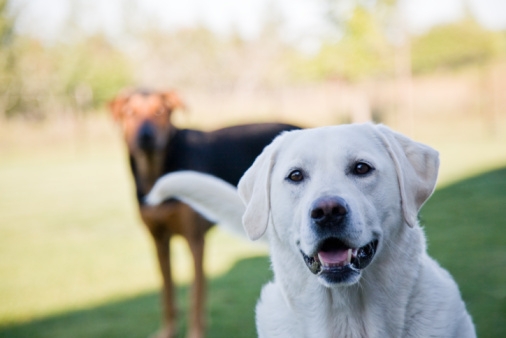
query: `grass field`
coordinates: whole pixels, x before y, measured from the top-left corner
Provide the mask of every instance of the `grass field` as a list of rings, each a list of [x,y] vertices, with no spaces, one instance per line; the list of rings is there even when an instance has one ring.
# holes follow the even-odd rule
[[[65,124],[52,128],[39,128],[10,125],[0,135],[0,337],[18,338],[23,337],[147,337],[160,326],[160,309],[158,297],[159,278],[150,241],[137,216],[124,151],[118,137],[111,125],[102,121],[80,129],[71,124],[65,130]],[[442,165],[438,190],[422,211],[421,218],[429,239],[429,252],[454,275],[477,325],[480,337],[506,337],[506,234],[503,230],[506,218],[506,140],[470,140],[457,143],[439,140],[433,145],[428,138],[423,140],[441,151]],[[254,337],[254,305],[261,286],[270,278],[265,249],[230,237],[215,229],[209,234],[206,257],[206,270],[210,279],[208,295],[209,337]],[[177,241],[173,250],[181,313],[184,317],[191,271],[187,268],[189,259],[184,243]]]

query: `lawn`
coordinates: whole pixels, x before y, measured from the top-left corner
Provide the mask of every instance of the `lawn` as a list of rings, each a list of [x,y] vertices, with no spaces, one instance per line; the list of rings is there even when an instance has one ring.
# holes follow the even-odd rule
[[[422,211],[421,219],[425,227],[429,245],[429,252],[443,266],[447,268],[458,282],[465,301],[477,327],[478,337],[506,337],[506,274],[506,233],[504,229],[506,222],[506,165],[505,167],[478,175],[438,190]]]
[[[0,133],[0,280],[0,337],[147,337],[160,326],[160,306],[158,298],[159,277],[151,243],[137,216],[124,152],[118,136],[110,124],[102,122],[89,128],[75,130],[39,128],[12,126]],[[441,151],[442,165],[439,188],[421,212],[421,219],[427,233],[430,253],[454,275],[477,325],[480,337],[506,337],[506,234],[503,230],[506,219],[506,142],[489,140],[455,143],[439,141],[432,145]],[[254,337],[254,305],[261,286],[270,278],[265,249],[231,237],[215,229],[207,237],[206,270],[209,277],[208,306],[208,337]],[[188,255],[184,242],[177,241],[173,250],[180,307],[182,316],[187,312],[186,302],[191,274]]]

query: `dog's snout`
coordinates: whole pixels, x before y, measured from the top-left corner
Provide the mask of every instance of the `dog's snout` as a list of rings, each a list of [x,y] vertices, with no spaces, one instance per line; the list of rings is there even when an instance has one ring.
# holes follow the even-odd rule
[[[156,140],[156,132],[155,127],[151,124],[153,123],[146,122],[141,125],[141,126],[138,131],[137,138],[137,142],[139,147],[142,149],[147,151],[152,150],[155,148]]]
[[[320,198],[313,203],[310,213],[311,219],[318,224],[323,224],[329,221],[339,221],[345,217],[348,213],[348,206],[345,200],[339,197],[324,197]]]

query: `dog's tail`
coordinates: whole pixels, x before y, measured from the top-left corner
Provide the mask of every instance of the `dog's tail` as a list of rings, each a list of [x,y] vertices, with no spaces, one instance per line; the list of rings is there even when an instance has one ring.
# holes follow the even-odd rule
[[[192,171],[179,171],[167,174],[158,179],[154,186],[144,200],[149,205],[156,205],[170,198],[175,198],[189,205],[207,219],[213,222],[218,222],[219,226],[230,232],[243,238],[247,238],[246,234],[242,226],[242,217],[246,208],[240,199],[236,188],[232,185],[220,179],[210,175]]]

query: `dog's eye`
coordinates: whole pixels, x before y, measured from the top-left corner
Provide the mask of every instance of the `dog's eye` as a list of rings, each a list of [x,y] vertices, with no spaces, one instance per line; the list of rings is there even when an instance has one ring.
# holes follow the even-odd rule
[[[359,162],[357,163],[356,163],[354,168],[353,170],[356,175],[364,175],[368,173],[372,170],[372,167],[369,165],[363,162]]]
[[[303,173],[299,170],[295,170],[289,173],[291,174],[288,175],[288,179],[291,181],[295,182],[299,182],[303,180],[304,178]]]

